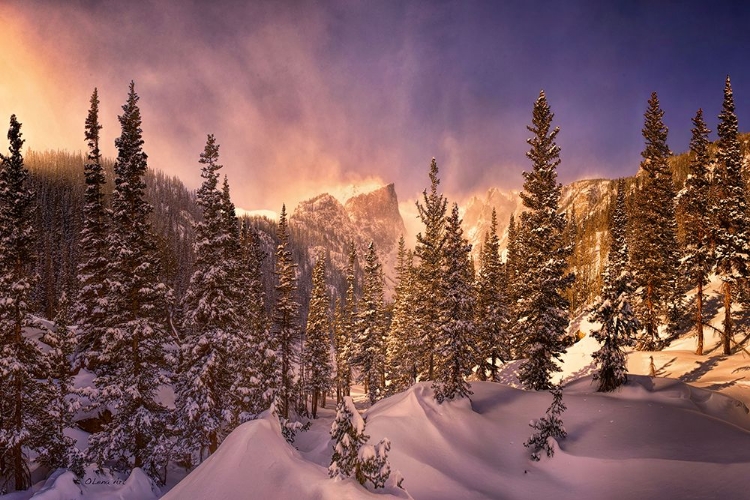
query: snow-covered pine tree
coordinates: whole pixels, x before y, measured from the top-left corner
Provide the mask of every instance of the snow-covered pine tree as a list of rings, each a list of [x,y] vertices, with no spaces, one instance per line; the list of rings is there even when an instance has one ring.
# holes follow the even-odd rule
[[[300,336],[299,325],[299,304],[295,296],[297,288],[296,269],[289,246],[289,233],[285,205],[283,205],[278,224],[277,235],[279,242],[277,246],[275,275],[279,281],[275,287],[276,293],[276,299],[273,311],[273,324],[271,330],[272,344],[276,352],[277,365],[276,369],[278,384],[277,397],[279,402],[280,418],[289,419],[291,404],[297,400],[295,393],[295,379],[293,366],[299,347]]]
[[[702,109],[699,109],[693,119],[692,137],[690,143],[690,159],[689,170],[684,189],[679,194],[678,207],[682,214],[683,227],[681,232],[684,236],[684,246],[680,274],[688,279],[688,288],[697,287],[696,298],[695,325],[697,333],[697,345],[696,354],[702,355],[704,343],[703,324],[703,304],[704,294],[703,287],[707,284],[713,261],[713,249],[711,244],[713,225],[711,210],[706,210],[710,205],[710,197],[711,183],[709,177],[709,164],[710,160],[708,135],[710,132],[704,121]]]
[[[365,485],[369,482],[374,489],[383,488],[390,477],[391,467],[387,455],[391,448],[391,441],[387,438],[383,438],[377,445],[365,444],[358,450],[358,467],[356,476],[361,485]]]
[[[37,343],[23,336],[23,329],[35,325],[31,318],[31,293],[34,282],[34,247],[36,235],[33,225],[34,193],[28,189],[28,174],[21,151],[24,143],[21,132],[21,124],[12,114],[7,136],[10,144],[8,156],[0,155],[0,417],[0,493],[14,490],[26,490],[32,485],[27,459],[27,450],[39,450],[47,444],[37,439],[44,434],[48,418],[44,402],[47,389],[39,377],[47,371],[45,357]]]
[[[349,396],[352,382],[352,370],[353,342],[356,330],[357,307],[356,300],[356,249],[352,241],[349,248],[349,257],[346,276],[347,288],[344,303],[340,305],[336,321],[336,330],[334,339],[336,356],[337,405],[343,401],[343,396]]]
[[[723,353],[728,356],[731,352],[731,342],[733,338],[733,324],[731,313],[733,297],[736,293],[736,286],[739,281],[747,278],[749,271],[748,266],[750,241],[746,190],[742,172],[743,160],[738,137],[738,122],[736,114],[733,93],[729,76],[726,77],[723,105],[719,116],[717,152],[717,163],[714,176],[717,190],[716,225],[715,272],[721,277],[725,311],[723,339]]]
[[[563,234],[566,224],[565,214],[558,213],[561,186],[557,181],[557,167],[560,163],[559,154],[560,149],[554,141],[560,129],[550,130],[553,116],[544,93],[542,90],[533,107],[532,125],[527,127],[534,136],[527,141],[531,148],[527,155],[533,165],[533,171],[523,173],[525,181],[521,197],[524,205],[528,210],[521,215],[521,229],[519,239],[523,239],[523,253],[518,256],[522,261],[519,268],[524,272],[518,276],[523,287],[516,306],[518,320],[517,329],[523,332],[522,350],[529,357],[519,368],[519,379],[526,389],[541,390],[552,388],[551,374],[560,370],[555,361],[565,352],[569,343],[566,336],[568,304],[562,292],[573,282],[573,275],[566,273],[567,259],[572,249],[563,245]]]
[[[330,337],[331,329],[329,313],[330,305],[330,299],[327,288],[326,277],[325,255],[320,255],[317,260],[313,271],[311,299],[309,304],[305,342],[303,350],[304,355],[303,362],[306,379],[305,392],[311,395],[311,413],[313,418],[317,418],[317,408],[322,403],[324,395],[332,387],[331,344]]]
[[[471,245],[464,239],[458,206],[455,202],[445,225],[445,238],[443,248],[443,263],[439,309],[440,309],[440,328],[436,341],[436,376],[432,384],[437,402],[470,396],[472,392],[465,378],[471,373],[475,358],[472,346],[474,335],[474,303],[473,274],[470,258]]]
[[[396,272],[396,282],[391,323],[387,340],[386,357],[388,386],[385,391],[389,394],[395,394],[409,388],[416,380],[416,364],[413,356],[416,337],[412,310],[414,287],[414,277],[413,256],[411,252],[406,250],[404,239],[401,235],[398,245]]]
[[[508,331],[508,308],[506,292],[506,275],[500,255],[499,240],[497,233],[497,217],[494,207],[492,213],[490,230],[486,234],[480,257],[480,264],[476,280],[476,306],[475,310],[477,363],[478,369],[477,373],[482,380],[497,380],[498,361],[504,362],[510,360],[510,337]]]
[[[78,291],[74,312],[79,335],[77,356],[88,366],[95,369],[97,353],[101,350],[101,340],[104,334],[107,291],[105,287],[106,282],[108,257],[106,240],[107,236],[107,212],[104,205],[103,187],[106,181],[99,146],[100,131],[102,127],[98,119],[99,107],[98,91],[95,87],[90,100],[90,107],[85,124],[85,137],[89,149],[84,167],[84,173],[86,188],[84,196],[83,221],[80,244],[80,262],[77,269]]]
[[[648,102],[643,131],[645,146],[641,167],[646,173],[643,186],[637,196],[638,209],[633,221],[634,227],[631,233],[635,239],[630,247],[632,268],[639,294],[640,323],[645,327],[645,334],[636,347],[643,349],[656,349],[659,344],[658,326],[660,322],[659,317],[664,314],[675,315],[668,309],[676,307],[678,291],[676,284],[678,273],[678,249],[676,237],[675,194],[671,171],[667,162],[671,152],[666,142],[668,130],[663,121],[664,113],[661,109],[657,95],[654,91]]]
[[[259,233],[244,221],[242,225],[241,238],[242,257],[240,265],[244,270],[244,279],[242,283],[244,299],[241,316],[243,336],[246,340],[233,361],[235,373],[235,379],[231,392],[235,399],[234,419],[238,424],[254,418],[269,408],[278,385],[276,369],[277,363],[275,350],[268,332],[268,323],[265,308],[265,295],[262,270],[262,262],[267,257],[262,248]]]
[[[358,472],[359,458],[359,449],[368,441],[369,436],[365,434],[365,422],[357,410],[350,396],[344,396],[342,402],[338,405],[336,417],[331,427],[330,433],[333,444],[333,453],[329,469],[329,477],[343,479],[350,477]]]
[[[63,291],[58,303],[58,313],[54,319],[55,326],[51,329],[47,329],[42,339],[50,348],[47,354],[47,364],[49,368],[47,380],[47,393],[44,405],[48,413],[48,421],[42,437],[45,445],[36,461],[53,471],[58,468],[71,468],[80,478],[83,474],[83,456],[76,446],[73,438],[64,435],[64,429],[74,427],[73,418],[80,405],[74,384],[71,360],[76,350],[77,338],[71,328],[72,305],[69,300],[67,292]]]
[[[384,329],[384,319],[383,315],[384,303],[383,278],[381,272],[381,266],[373,242],[369,243],[365,257],[364,278],[361,303],[357,318],[358,326],[357,330],[358,336],[353,346],[354,354],[354,364],[360,367],[360,375],[363,379],[370,403],[373,404],[382,397],[384,388],[382,384],[385,366],[385,360],[383,355]]]
[[[158,400],[157,393],[160,386],[169,384],[170,365],[164,347],[170,340],[167,328],[169,316],[168,308],[171,292],[159,279],[161,265],[155,238],[148,218],[153,208],[145,200],[145,175],[147,168],[147,156],[142,148],[141,114],[137,104],[139,98],[131,81],[127,101],[119,118],[122,134],[114,141],[119,153],[115,165],[115,185],[112,200],[112,218],[107,240],[108,249],[106,331],[98,361],[99,369],[95,382],[98,393],[97,401],[102,412],[107,409],[112,412],[112,419],[105,423],[102,430],[89,438],[90,458],[100,464],[111,463],[117,468],[124,470],[140,467],[157,481],[162,464],[157,462],[156,448],[163,444],[171,412]]]
[[[602,347],[591,356],[598,365],[598,370],[594,375],[594,379],[599,381],[598,392],[611,392],[627,381],[627,368],[624,348],[634,345],[639,324],[631,308],[631,303],[634,292],[633,276],[628,269],[628,251],[626,237],[627,217],[625,207],[625,186],[622,178],[618,183],[618,188],[614,212],[610,224],[610,233],[611,243],[608,262],[604,274],[604,285],[601,296],[591,308],[590,321],[601,324],[600,328],[591,332],[591,336],[601,343]]]
[[[197,202],[202,210],[203,220],[194,224],[196,238],[194,271],[186,294],[183,300],[184,320],[183,324],[184,338],[182,343],[175,387],[177,427],[180,433],[180,447],[182,452],[191,456],[197,452],[202,460],[204,450],[211,454],[218,448],[221,433],[230,415],[230,390],[234,375],[232,363],[234,354],[241,351],[238,341],[238,333],[241,327],[240,306],[241,295],[234,272],[240,267],[230,249],[234,236],[231,225],[224,193],[218,188],[219,170],[223,167],[219,163],[219,147],[213,135],[208,135],[206,144],[199,160],[203,182],[197,193]]]
[[[434,380],[436,338],[439,333],[440,326],[439,307],[441,287],[440,283],[442,266],[442,247],[444,243],[447,202],[442,193],[438,193],[439,173],[435,157],[431,162],[429,176],[431,183],[429,195],[427,189],[423,193],[424,204],[416,203],[420,220],[425,226],[425,231],[418,234],[415,254],[420,262],[416,269],[415,292],[413,310],[416,331],[420,332],[419,349],[414,354],[418,361],[419,376],[423,380]]]
[[[560,417],[567,408],[562,400],[563,391],[560,385],[553,387],[550,391],[553,396],[553,402],[547,410],[545,416],[536,421],[532,421],[529,425],[537,431],[523,445],[534,450],[531,455],[532,460],[539,461],[541,451],[545,451],[548,457],[554,456],[554,446],[551,441],[555,441],[566,437],[567,433]]]

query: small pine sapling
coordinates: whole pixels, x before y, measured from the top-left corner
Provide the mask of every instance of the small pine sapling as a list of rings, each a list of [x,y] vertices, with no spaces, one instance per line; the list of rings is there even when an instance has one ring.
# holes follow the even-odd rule
[[[391,469],[387,455],[391,447],[390,439],[384,438],[376,445],[366,444],[369,438],[365,433],[366,421],[359,415],[350,396],[344,396],[342,403],[338,407],[338,411],[330,432],[333,442],[333,454],[329,472],[331,478],[345,479],[354,475],[360,484],[365,485],[369,482],[375,489],[384,487],[391,474]],[[399,488],[403,477],[396,483]]]
[[[552,457],[554,454],[553,440],[556,444],[556,439],[566,438],[567,434],[560,416],[567,408],[562,401],[562,389],[559,385],[550,390],[553,396],[553,401],[551,405],[547,410],[545,416],[536,421],[532,421],[529,425],[537,431],[524,443],[525,447],[534,449],[531,455],[531,459],[535,461],[540,461],[540,451],[545,450],[548,457]]]
[[[359,451],[370,437],[364,433],[365,427],[365,422],[356,409],[350,396],[344,396],[342,403],[338,405],[337,414],[331,428],[330,433],[333,442],[333,454],[329,470],[329,477],[344,479],[353,475],[358,467]]]
[[[363,486],[369,481],[375,489],[384,487],[391,473],[391,469],[387,454],[391,447],[390,439],[384,438],[376,445],[366,444],[359,449],[358,456],[357,479]]]

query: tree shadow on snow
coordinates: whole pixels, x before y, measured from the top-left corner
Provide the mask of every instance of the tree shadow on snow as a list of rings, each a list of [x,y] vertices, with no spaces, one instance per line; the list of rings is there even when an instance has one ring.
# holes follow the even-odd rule
[[[572,373],[561,381],[561,385],[565,386],[569,383],[581,378],[591,375],[597,371],[596,363],[592,360],[589,364],[581,368],[577,371]]]
[[[715,356],[706,359],[703,361],[696,361],[696,367],[690,371],[685,373],[679,377],[679,380],[688,383],[698,381],[703,376],[718,365],[718,363],[727,358],[720,356]]]
[[[741,377],[734,380],[725,382],[717,383],[703,387],[706,389],[714,391],[719,391],[731,387],[735,385],[740,381],[745,379],[745,377]]]

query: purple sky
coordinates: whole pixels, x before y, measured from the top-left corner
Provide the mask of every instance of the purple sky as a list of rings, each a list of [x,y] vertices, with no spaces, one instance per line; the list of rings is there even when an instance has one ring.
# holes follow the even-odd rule
[[[750,129],[750,7],[738,2],[546,2],[510,1],[403,2],[373,1],[308,2],[180,1],[80,1],[7,0],[0,4],[0,72],[0,118],[17,113],[30,148],[84,149],[83,125],[92,88],[99,87],[107,155],[114,155],[113,139],[119,134],[116,118],[125,99],[129,80],[135,80],[144,119],[144,137],[150,165],[178,176],[192,189],[200,184],[198,160],[207,133],[215,133],[236,204],[247,209],[273,209],[345,183],[395,182],[401,200],[413,198],[427,186],[429,159],[436,156],[447,195],[458,200],[493,186],[517,189],[522,185],[521,171],[530,167],[525,155],[532,103],[544,88],[559,126],[562,163],[558,171],[562,182],[588,177],[633,175],[641,158],[643,113],[651,91],[658,91],[670,132],[669,144],[676,153],[687,149],[691,118],[701,106],[713,131],[720,108],[725,75],[732,76],[741,130]]]

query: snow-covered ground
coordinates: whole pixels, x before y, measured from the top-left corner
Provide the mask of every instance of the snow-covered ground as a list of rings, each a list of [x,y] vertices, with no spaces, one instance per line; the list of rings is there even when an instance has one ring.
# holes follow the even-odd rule
[[[391,467],[403,474],[405,492],[392,487],[378,496],[422,499],[551,498],[561,499],[748,498],[750,486],[750,354],[741,351],[728,357],[721,355],[718,332],[706,327],[705,356],[695,356],[696,338],[688,333],[661,352],[630,352],[628,362],[630,381],[614,394],[595,393],[591,355],[600,345],[587,335],[566,353],[559,378],[565,384],[563,400],[568,410],[561,416],[568,433],[553,457],[534,462],[523,444],[533,432],[528,421],[543,416],[552,399],[551,393],[521,391],[514,374],[519,362],[510,363],[501,371],[502,383],[474,382],[472,399],[436,404],[428,383],[421,383],[368,409],[360,392],[358,406],[363,409],[371,444],[389,437]],[[250,422],[236,429],[213,455],[176,485],[180,470],[172,470],[170,485],[158,493],[152,489],[140,471],[107,485],[75,485],[69,473],[38,484],[34,491],[9,495],[4,499],[41,498],[47,500],[140,499],[231,499],[254,498],[294,499],[307,498],[334,499],[375,498],[352,479],[340,482],[328,478],[327,470],[332,452],[328,433],[335,413],[331,400],[308,431],[299,434],[292,448],[285,442],[273,417]],[[710,313],[717,328],[724,312],[716,306]],[[572,327],[585,333],[592,328],[584,319]],[[710,288],[709,308],[716,300],[716,288]],[[652,361],[656,377],[649,377]]]

